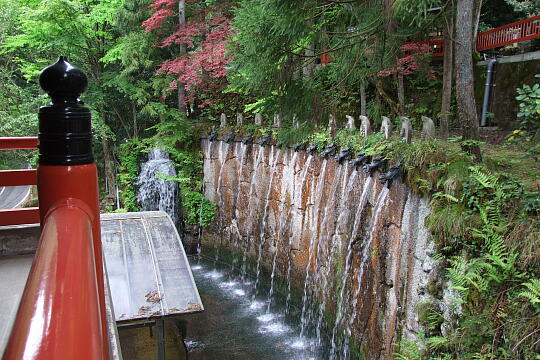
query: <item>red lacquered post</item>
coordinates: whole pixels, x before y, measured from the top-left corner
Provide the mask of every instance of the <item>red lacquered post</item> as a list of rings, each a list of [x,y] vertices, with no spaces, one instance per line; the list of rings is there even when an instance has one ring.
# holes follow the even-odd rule
[[[79,98],[87,86],[87,77],[82,71],[68,63],[65,57],[60,57],[56,63],[42,70],[40,77],[40,85],[51,97],[52,103],[41,107],[39,113],[39,165],[37,171],[40,214],[43,225],[46,214],[54,207],[67,199],[75,199],[85,204],[89,210],[89,216],[92,223],[92,238],[101,316],[102,333],[105,337],[107,333],[107,326],[104,290],[103,263],[101,245],[97,174],[92,149],[91,119],[90,110],[82,105]],[[109,359],[108,342],[103,340],[103,358]],[[75,237],[72,241],[80,241]]]

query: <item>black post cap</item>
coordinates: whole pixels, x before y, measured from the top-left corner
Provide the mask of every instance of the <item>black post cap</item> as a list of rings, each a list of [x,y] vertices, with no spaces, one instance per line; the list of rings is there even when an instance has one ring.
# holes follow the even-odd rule
[[[88,84],[88,80],[85,74],[79,69],[70,64],[65,56],[60,56],[57,61],[57,62],[43,69],[40,74],[39,81],[40,85],[45,92],[47,92],[54,102],[59,101],[77,101],[78,97],[86,90]]]
[[[60,56],[56,62],[42,70],[39,79],[40,86],[47,92],[52,99],[52,103],[41,107],[39,111],[39,146],[40,152],[39,163],[45,165],[73,165],[93,163],[91,124],[91,117],[89,109],[81,105],[79,98],[87,87],[88,80],[85,74],[79,69],[71,65],[64,56]]]

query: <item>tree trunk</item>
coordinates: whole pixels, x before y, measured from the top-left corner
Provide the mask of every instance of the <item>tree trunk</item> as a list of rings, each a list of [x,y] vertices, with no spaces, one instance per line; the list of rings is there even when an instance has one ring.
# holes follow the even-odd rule
[[[361,108],[360,113],[365,116],[367,115],[367,111],[366,94],[366,81],[362,79],[360,82],[360,100]]]
[[[187,116],[186,98],[184,84],[179,81],[177,82],[178,89],[178,108],[181,113],[185,116]],[[183,27],[186,22],[185,15],[185,0],[179,0],[178,10],[179,10],[178,18],[179,22],[179,27]],[[186,54],[186,44],[181,42],[179,52],[179,56],[182,56]]]
[[[104,138],[102,140],[102,148],[103,154],[104,168],[106,183],[106,194],[105,199],[108,204],[113,204],[116,196],[115,182],[114,159],[111,147],[108,139]]]
[[[449,123],[452,89],[453,67],[453,42],[454,26],[453,15],[449,16],[445,16],[444,39],[443,77],[442,94],[441,113],[440,124],[441,134],[444,139],[447,139],[449,134]]]
[[[482,6],[483,4],[483,0],[474,0],[473,27],[473,51],[477,50],[476,49],[476,43],[478,32],[479,23],[480,19]]]
[[[473,72],[473,20],[474,0],[457,0],[456,19],[455,24],[459,24],[456,28],[455,48],[456,84],[457,103],[459,118],[463,140],[479,140],[479,130],[474,93]],[[462,147],[466,151],[474,155],[477,161],[481,161],[481,153],[478,145],[465,143]]]
[[[394,114],[399,114],[399,104],[393,99],[388,95],[384,89],[381,79],[376,79],[373,83],[377,91],[376,93],[380,96],[379,99],[383,99],[390,107]]]
[[[398,105],[398,115],[402,116],[403,114],[404,116],[405,102],[405,95],[404,82],[404,78],[402,73],[397,73],[397,83]],[[396,57],[396,65],[398,64],[398,60]]]

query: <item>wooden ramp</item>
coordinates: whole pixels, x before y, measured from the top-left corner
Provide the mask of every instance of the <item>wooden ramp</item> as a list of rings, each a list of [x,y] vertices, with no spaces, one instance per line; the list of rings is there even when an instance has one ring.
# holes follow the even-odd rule
[[[203,306],[191,272],[189,264],[178,233],[169,216],[165,212],[156,211],[154,212],[114,213],[101,215],[101,223],[103,251],[111,292],[115,317],[119,326],[150,322],[167,317],[204,311]]]

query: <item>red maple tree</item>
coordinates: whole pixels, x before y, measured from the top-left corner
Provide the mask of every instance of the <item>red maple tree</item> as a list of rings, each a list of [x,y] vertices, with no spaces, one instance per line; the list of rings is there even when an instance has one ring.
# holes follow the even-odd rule
[[[381,77],[385,77],[396,74],[406,75],[410,75],[416,72],[419,68],[418,63],[418,58],[422,56],[431,52],[431,48],[428,44],[420,43],[404,43],[401,47],[404,56],[398,59],[395,67],[388,69],[381,70],[377,72],[377,76]],[[431,71],[428,71],[428,76],[432,76]]]
[[[198,9],[194,11],[189,20],[185,24],[177,25],[172,33],[167,36],[156,45],[162,48],[185,44],[188,50],[185,54],[163,62],[157,72],[177,76],[169,85],[169,90],[177,89],[179,83],[183,84],[187,94],[186,103],[198,100],[198,107],[204,107],[211,104],[213,100],[220,96],[221,92],[227,85],[227,73],[226,68],[233,56],[227,53],[227,46],[233,34],[233,30],[231,25],[232,15],[230,11],[232,3],[223,3],[212,6],[206,6],[204,0],[186,0],[186,3],[194,3]],[[165,27],[164,24],[169,18],[177,16],[178,0],[155,0],[149,7],[154,11],[151,17],[144,21],[142,25],[148,33]]]

